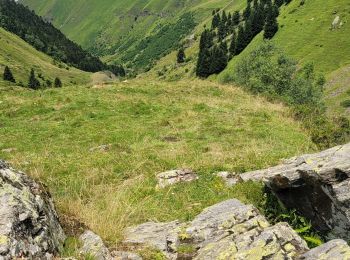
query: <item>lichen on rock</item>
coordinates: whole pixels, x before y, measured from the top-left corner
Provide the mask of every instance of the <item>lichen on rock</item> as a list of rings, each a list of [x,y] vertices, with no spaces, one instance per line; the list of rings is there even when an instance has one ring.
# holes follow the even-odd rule
[[[37,183],[21,172],[15,170],[8,166],[5,162],[0,160],[0,259],[11,259],[23,257],[39,259],[47,259],[58,254],[65,238],[63,230],[59,222],[58,216],[55,210],[51,196]]]

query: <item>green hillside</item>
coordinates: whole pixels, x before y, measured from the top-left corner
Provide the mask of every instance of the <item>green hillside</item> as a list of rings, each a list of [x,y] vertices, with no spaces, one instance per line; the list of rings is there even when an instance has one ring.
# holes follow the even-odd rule
[[[313,63],[317,73],[321,73],[325,75],[327,82],[325,92],[325,100],[331,114],[350,116],[349,106],[345,104],[347,100],[350,100],[349,68],[350,62],[350,25],[349,21],[350,15],[350,3],[344,0],[336,1],[337,0],[325,1],[320,0],[310,1],[301,1],[295,0],[286,6],[282,6],[278,20],[280,27],[278,32],[272,40],[276,46],[282,50],[290,57],[298,61],[300,66],[309,63]],[[203,25],[210,26],[212,18],[211,15],[199,25],[196,30],[197,40],[190,42],[186,51],[188,61],[182,65],[176,64],[176,51],[160,59],[156,65],[149,74],[151,78],[156,77],[169,80],[175,80],[186,77],[191,78],[195,76],[195,70],[198,53],[199,38],[199,34],[203,29]],[[247,54],[263,43],[262,32],[249,44],[245,51],[231,60],[226,69],[217,78],[220,82],[234,82],[233,73],[239,61],[245,58]],[[331,31],[332,23],[337,16],[341,17],[337,28]],[[236,9],[229,6],[224,9],[231,12]]]
[[[332,84],[332,82],[338,81],[339,77],[349,78],[346,68],[350,65],[350,23],[348,22],[350,17],[350,2],[345,0],[335,0],[325,1],[321,0],[305,1],[302,6],[299,1],[294,0],[289,5],[282,8],[279,18],[280,29],[273,39],[273,42],[287,54],[297,60],[300,64],[313,63],[317,72],[324,74],[330,84],[327,84],[326,93],[326,101],[331,111],[336,111],[337,115],[341,114],[350,116],[349,111],[339,105],[345,100],[350,98],[345,93],[350,90],[350,84],[344,83]],[[218,78],[225,81],[233,75],[233,71],[238,61],[244,57],[248,51],[253,49],[260,44],[263,40],[260,34],[248,47],[246,51],[231,61],[228,67]],[[337,15],[340,17],[340,24],[336,29],[331,30],[333,22]],[[337,99],[334,101],[334,91],[338,92]],[[338,71],[338,73],[333,72]]]
[[[57,76],[61,79],[65,85],[72,85],[86,83],[90,81],[90,74],[68,66],[62,63],[55,63],[52,58],[38,51],[17,36],[8,32],[1,28],[0,29],[0,70],[1,72],[0,85],[8,85],[8,83],[3,81],[2,74],[5,66],[9,66],[13,73],[17,83],[21,82],[25,85],[27,84],[31,68],[35,69],[36,73],[41,73],[45,79],[50,79],[52,82]]]
[[[194,1],[186,0],[169,0],[165,1],[161,0],[143,1],[144,0],[125,1],[103,0],[105,1],[83,0],[72,1],[68,0],[50,0],[46,1],[36,0],[23,0],[23,2],[40,14],[50,20],[73,40],[81,44],[100,56],[104,56],[107,61],[121,62],[137,69],[148,67],[160,57],[164,56],[172,49],[176,48],[182,39],[191,34],[193,28],[199,23],[210,16],[213,9],[226,7],[235,8],[241,8],[245,0],[213,0],[209,1],[199,0]]]

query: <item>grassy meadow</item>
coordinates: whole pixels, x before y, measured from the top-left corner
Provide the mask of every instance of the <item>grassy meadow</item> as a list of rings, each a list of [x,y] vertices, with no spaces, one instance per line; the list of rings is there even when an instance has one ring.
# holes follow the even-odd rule
[[[73,88],[51,89],[35,91],[18,87],[0,87],[0,156],[45,184],[53,195],[60,214],[69,218],[77,218],[112,244],[121,239],[124,227],[150,220],[165,221],[178,219],[187,220],[199,213],[203,208],[229,198],[238,198],[245,202],[258,205],[263,198],[260,184],[249,183],[227,189],[220,180],[213,176],[214,172],[224,170],[242,172],[276,164],[281,159],[313,150],[314,146],[299,124],[290,118],[288,109],[279,104],[272,104],[259,97],[250,95],[237,88],[201,80],[181,81],[173,83],[139,80],[130,81],[97,87],[78,86]],[[191,168],[199,173],[200,179],[194,183],[178,185],[161,190],[156,189],[156,174],[163,171],[183,167]]]

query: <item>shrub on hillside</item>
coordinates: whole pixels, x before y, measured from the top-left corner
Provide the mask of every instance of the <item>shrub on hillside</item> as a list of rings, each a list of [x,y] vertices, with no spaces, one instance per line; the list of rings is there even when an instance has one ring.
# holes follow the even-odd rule
[[[57,77],[56,77],[54,81],[54,87],[57,88],[61,88],[62,87],[62,83],[60,79]]]
[[[324,77],[315,75],[314,69],[312,64],[308,64],[298,71],[297,66],[297,62],[285,55],[282,51],[277,49],[271,42],[267,41],[249,54],[247,58],[241,60],[234,73],[234,80],[242,86],[247,88],[254,93],[262,93],[270,96],[277,97],[290,104],[300,105],[303,104],[311,104],[318,105],[321,101],[322,92],[323,92]]]
[[[331,119],[326,115],[326,109],[322,99],[323,87],[325,83],[325,79],[322,75],[316,76],[313,65],[307,64],[298,70],[297,62],[287,56],[270,42],[267,41],[238,63],[233,76],[233,80],[250,91],[256,94],[262,94],[270,98],[280,100],[292,106],[295,116],[304,123],[304,126],[309,130],[312,140],[321,148],[325,148],[345,142],[350,139],[350,124],[348,119],[343,117]]]

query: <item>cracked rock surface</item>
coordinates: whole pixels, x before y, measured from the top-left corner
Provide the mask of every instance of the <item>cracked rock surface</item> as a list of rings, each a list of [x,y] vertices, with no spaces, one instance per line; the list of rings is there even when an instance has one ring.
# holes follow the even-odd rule
[[[0,160],[0,259],[13,259],[22,257],[32,259],[50,259],[57,254],[64,241],[65,237],[63,230],[61,226],[50,195],[42,189],[42,187],[23,173],[16,171],[8,166],[5,162]]]
[[[171,222],[167,223],[157,223],[151,222],[127,229],[124,243],[136,246],[146,246],[155,248],[163,252],[168,259],[271,259],[336,259],[334,260],[349,259],[350,247],[342,240],[334,240],[314,249],[310,250],[304,240],[286,223],[281,223],[271,226],[255,207],[243,204],[237,200],[233,199],[219,203],[207,208],[192,221],[188,223]],[[184,254],[180,248],[186,247],[188,253]]]
[[[279,199],[286,207],[297,209],[302,215],[311,220],[314,227],[323,233],[327,233],[329,239],[340,238],[350,241],[350,143],[345,145],[339,146],[314,154],[309,154],[296,157],[287,160],[282,164],[268,169],[244,173],[240,176],[244,181],[253,180],[264,181],[272,190]]]

